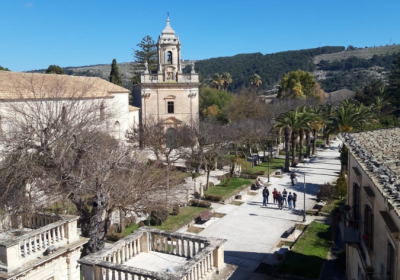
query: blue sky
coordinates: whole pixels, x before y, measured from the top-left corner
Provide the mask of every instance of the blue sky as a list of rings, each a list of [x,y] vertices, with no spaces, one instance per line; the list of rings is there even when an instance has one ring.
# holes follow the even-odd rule
[[[209,0],[196,1],[120,0],[0,0],[0,65],[14,71],[22,71],[46,68],[52,63],[63,67],[110,63],[114,57],[119,62],[132,62],[132,49],[144,36],[149,35],[156,39],[166,25],[166,13],[170,12],[171,25],[180,37],[182,45],[182,59],[200,59],[256,52],[267,53],[310,48],[329,45],[342,46],[352,45],[360,47],[389,44],[391,38],[392,43],[400,43],[400,1],[373,0],[329,0],[285,0],[258,0]]]

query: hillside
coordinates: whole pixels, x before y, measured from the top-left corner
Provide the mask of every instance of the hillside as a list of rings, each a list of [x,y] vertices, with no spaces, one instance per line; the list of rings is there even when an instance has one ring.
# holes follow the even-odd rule
[[[262,53],[240,54],[229,57],[220,57],[197,61],[195,67],[197,72],[201,73],[205,83],[209,83],[213,74],[228,72],[232,75],[233,82],[229,89],[236,92],[241,88],[250,86],[249,81],[251,76],[256,73],[260,75],[262,79],[261,88],[267,93],[272,93],[277,90],[277,85],[285,73],[299,69],[311,72],[325,91],[330,92],[345,88],[355,90],[365,85],[373,79],[381,79],[385,81],[391,64],[400,52],[400,45],[358,49],[350,51],[341,46],[325,47],[312,49],[289,51],[263,55]],[[111,64],[94,65],[77,67],[64,67],[65,72],[69,75],[96,76],[108,80]],[[132,85],[131,79],[133,74],[130,69],[131,62],[117,64],[123,80],[124,88],[131,89]],[[190,60],[183,61],[184,72],[188,73],[190,69]],[[46,69],[39,69],[30,72],[45,72]]]
[[[96,65],[83,66],[71,67],[62,67],[67,75],[80,76],[84,76],[99,77],[108,81],[111,69],[111,64],[98,64]],[[133,75],[131,68],[131,62],[118,63],[119,71],[123,81],[123,86],[128,89],[132,89],[132,84],[131,79]],[[40,69],[38,70],[33,70],[28,72],[44,73],[47,69]],[[192,62],[188,60],[182,61],[183,68],[184,67]]]
[[[383,47],[369,48],[346,51],[344,47],[336,46],[294,51],[290,51],[264,55],[260,53],[246,54],[242,54],[230,57],[213,58],[196,62],[196,70],[201,73],[204,78],[206,83],[209,82],[213,74],[227,72],[231,73],[233,80],[230,90],[236,91],[243,87],[249,87],[249,81],[252,74],[259,74],[262,79],[262,83],[261,88],[270,93],[274,93],[277,89],[277,84],[285,73],[299,69],[311,72],[321,84],[322,87],[325,91],[330,92],[345,88],[355,90],[365,85],[373,79],[381,79],[386,80],[387,74],[390,70],[390,66],[396,56],[400,54],[400,45],[392,45]]]

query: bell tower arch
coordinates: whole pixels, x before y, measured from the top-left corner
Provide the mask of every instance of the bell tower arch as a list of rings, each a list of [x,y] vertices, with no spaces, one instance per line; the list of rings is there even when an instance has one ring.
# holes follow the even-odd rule
[[[158,55],[158,65],[157,69],[159,74],[163,74],[166,81],[176,81],[178,73],[182,73],[181,64],[181,45],[179,39],[179,37],[175,35],[175,31],[171,28],[170,24],[170,20],[168,16],[167,21],[167,25],[158,39],[157,45]]]

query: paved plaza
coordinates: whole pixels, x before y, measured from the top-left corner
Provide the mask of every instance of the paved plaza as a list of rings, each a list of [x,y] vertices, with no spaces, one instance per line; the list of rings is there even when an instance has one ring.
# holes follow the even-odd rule
[[[273,177],[269,189],[271,194],[274,188],[282,192],[285,187],[288,192],[294,192],[298,194],[297,198],[296,209],[289,211],[287,207],[279,211],[270,194],[268,206],[262,206],[262,194],[260,190],[256,196],[247,196],[245,203],[241,206],[227,205],[220,207],[215,211],[228,214],[199,233],[200,236],[224,238],[228,240],[224,246],[226,263],[238,265],[238,269],[231,279],[264,279],[262,275],[252,274],[261,262],[273,264],[276,258],[274,254],[276,244],[280,241],[280,237],[291,227],[296,223],[302,222],[304,202],[303,190],[304,174],[306,182],[306,209],[312,208],[315,203],[316,198],[315,194],[321,184],[335,181],[340,173],[340,165],[338,147],[341,141],[334,141],[327,150],[319,150],[317,156],[313,157],[306,164],[300,163],[296,168],[290,169],[296,171],[298,182],[296,186],[291,186],[290,178],[288,173],[283,174],[282,178]],[[263,182],[267,180],[266,176],[262,178]]]

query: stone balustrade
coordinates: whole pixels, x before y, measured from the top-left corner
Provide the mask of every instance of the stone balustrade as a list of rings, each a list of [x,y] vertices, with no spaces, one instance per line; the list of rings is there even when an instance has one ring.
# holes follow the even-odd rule
[[[125,280],[151,280],[156,279],[175,280],[194,280],[205,279],[213,272],[224,267],[223,252],[223,244],[227,240],[202,237],[179,233],[172,233],[147,227],[142,227],[130,235],[116,242],[113,247],[104,249],[97,253],[88,256],[78,261],[82,265],[83,280],[104,280],[108,279]],[[166,272],[162,273],[145,270],[129,265],[125,264],[139,253],[151,251],[176,255],[187,259],[186,263],[174,272],[170,273]]]
[[[28,217],[18,214],[10,215],[11,226],[3,232],[0,241],[0,252],[4,252],[0,256],[0,261],[6,265],[8,272],[13,270],[33,260],[36,260],[44,255],[45,250],[53,245],[56,249],[66,246],[80,239],[77,230],[77,221],[79,217],[74,216],[38,213]]]
[[[141,76],[141,83],[152,83],[150,84],[157,83],[161,83],[175,81],[173,82],[184,83],[199,83],[199,81],[198,74],[187,74],[175,73],[171,76],[164,76],[164,74],[146,74],[142,73]]]
[[[65,241],[65,221],[58,221],[58,222],[50,224],[32,232],[32,233],[22,236],[22,240],[18,241],[20,250],[18,257],[20,258],[24,258],[28,256],[43,250],[47,248],[52,245],[57,246],[59,242]]]

